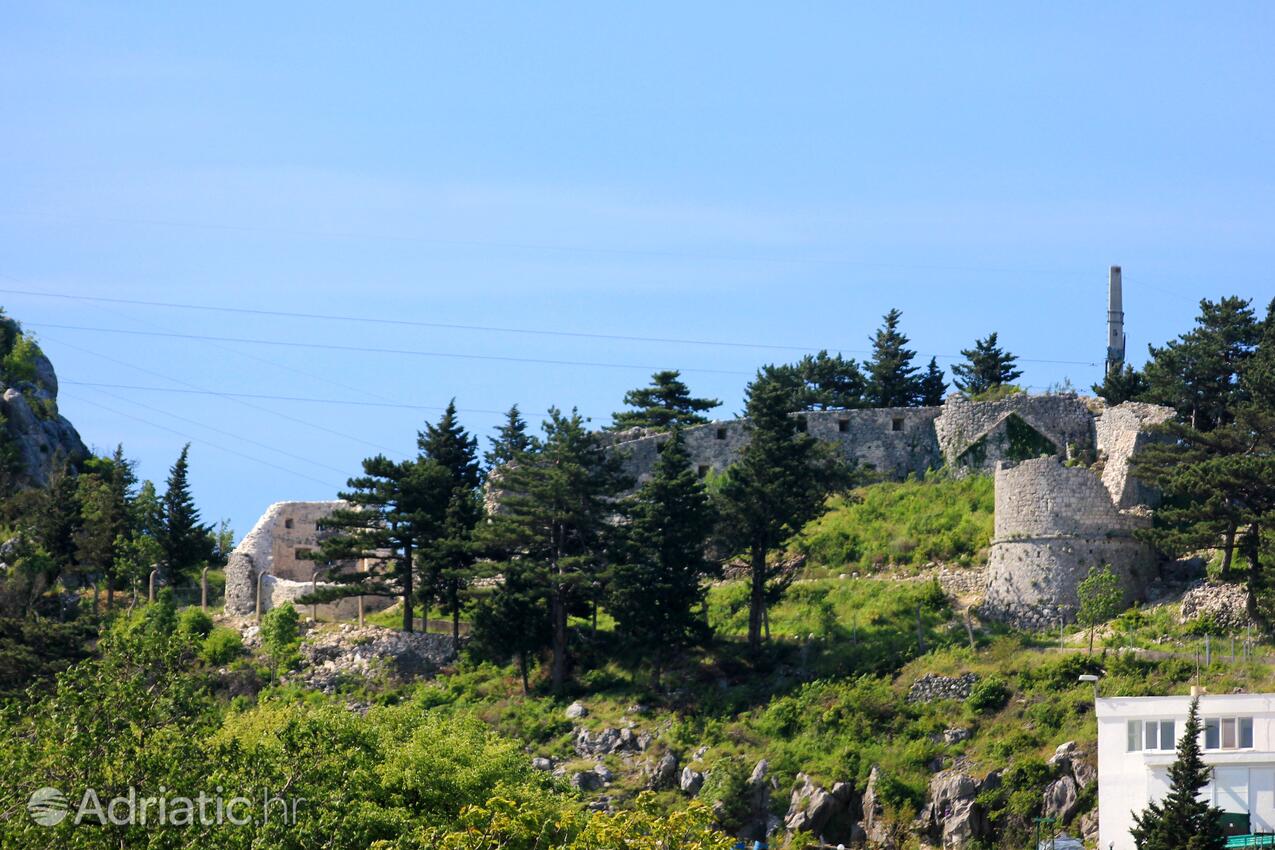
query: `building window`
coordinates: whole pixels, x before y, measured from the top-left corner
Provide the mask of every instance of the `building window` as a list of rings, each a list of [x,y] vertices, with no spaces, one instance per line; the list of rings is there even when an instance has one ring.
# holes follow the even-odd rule
[[[1140,721],[1135,720],[1127,722],[1127,752],[1144,751],[1173,751],[1176,745],[1175,720],[1160,720]]]
[[[1209,718],[1205,720],[1205,749],[1213,750],[1222,749],[1251,749],[1253,745],[1252,717],[1241,717],[1239,718]]]
[[[727,436],[727,429],[724,427],[720,427],[716,429],[716,440],[725,440]]]
[[[904,419],[900,417],[896,417],[892,419],[891,426],[891,430],[894,432],[899,432],[903,431]]]
[[[284,525],[286,529],[292,529],[294,526],[294,520],[291,518],[286,518]]]
[[[697,473],[698,477],[702,479],[707,477],[710,469],[709,465],[699,465],[697,468]]]
[[[849,419],[839,419],[838,422],[838,432],[845,433],[849,431]]]

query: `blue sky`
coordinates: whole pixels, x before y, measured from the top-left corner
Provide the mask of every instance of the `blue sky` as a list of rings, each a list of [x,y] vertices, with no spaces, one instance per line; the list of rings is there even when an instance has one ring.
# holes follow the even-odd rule
[[[6,9],[0,52],[0,289],[458,324],[791,346],[787,349],[640,342],[216,313],[0,293],[0,303],[37,333],[64,381],[62,407],[91,445],[106,451],[118,441],[157,479],[189,438],[196,495],[207,518],[229,517],[241,535],[270,501],[330,497],[368,452],[408,452],[428,410],[244,399],[82,385],[88,382],[441,407],[454,395],[469,427],[485,435],[513,401],[535,418],[549,405],[575,406],[602,425],[626,389],[645,382],[650,367],[681,367],[694,391],[724,399],[723,416],[739,410],[743,385],[757,365],[826,346],[857,356],[887,308],[902,308],[905,328],[922,355],[952,355],[989,331],[1030,361],[1025,383],[1090,385],[1103,355],[1106,267],[1123,265],[1132,357],[1188,327],[1199,298],[1238,293],[1263,305],[1275,295],[1275,8],[1268,4],[684,4],[82,4],[50,2]],[[84,327],[613,364],[603,367],[292,348],[102,332]]]

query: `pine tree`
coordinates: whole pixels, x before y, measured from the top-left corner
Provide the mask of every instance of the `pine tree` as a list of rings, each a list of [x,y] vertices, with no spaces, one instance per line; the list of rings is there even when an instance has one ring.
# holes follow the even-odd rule
[[[125,458],[121,444],[110,458],[91,458],[78,481],[82,526],[76,538],[77,556],[96,585],[103,580],[108,588],[108,604],[112,600],[115,581],[114,568],[123,548],[134,532],[133,491],[136,481],[133,462]]]
[[[1185,727],[1178,743],[1176,760],[1169,769],[1170,791],[1161,803],[1152,802],[1141,814],[1135,814],[1131,834],[1138,850],[1222,850],[1227,843],[1219,821],[1221,810],[1199,799],[1200,793],[1210,782],[1212,770],[1202,759],[1199,740],[1201,729],[1198,713],[1198,697],[1191,702]]]
[[[705,487],[692,468],[681,431],[676,429],[662,446],[650,480],[639,490],[629,509],[620,562],[612,569],[609,609],[617,621],[617,632],[638,656],[650,662],[653,686],[658,688],[662,671],[672,656],[706,638],[706,621],[703,610],[705,591],[701,578],[712,569],[704,553],[715,520]]]
[[[200,515],[190,491],[188,458],[190,443],[185,446],[170,471],[162,504],[162,532],[158,538],[164,553],[163,566],[170,580],[187,573],[213,557],[210,536],[211,526],[201,524]]]
[[[565,685],[569,666],[567,619],[571,608],[591,595],[591,587],[604,565],[614,509],[611,501],[626,486],[616,459],[609,457],[585,427],[583,418],[573,410],[569,416],[552,407],[543,426],[544,436],[534,451],[528,452],[502,471],[500,506],[481,530],[484,548],[506,563],[517,561],[517,568],[525,571],[527,586],[545,587],[552,630],[551,681],[556,692]]]
[[[459,649],[460,616],[467,601],[466,593],[475,575],[476,554],[473,539],[474,531],[482,517],[481,478],[477,454],[477,439],[470,436],[457,420],[455,404],[453,399],[437,425],[426,424],[425,431],[418,434],[418,445],[422,457],[439,465],[451,480],[444,497],[430,507],[435,513],[433,524],[439,533],[434,539],[421,542],[420,561],[426,572],[425,588],[441,602],[444,611],[452,616],[453,641]]]
[[[491,449],[485,453],[484,458],[488,470],[495,470],[509,463],[521,454],[531,448],[535,438],[526,433],[527,425],[515,403],[506,414],[506,421],[496,428],[496,436],[489,438]]]
[[[935,357],[932,357],[920,382],[920,405],[930,407],[939,406],[944,403],[947,386],[942,369],[938,365]]]
[[[498,591],[478,600],[473,620],[473,638],[476,648],[485,656],[503,661],[512,656],[517,657],[524,696],[530,691],[529,678],[530,658],[551,646],[553,629],[549,613],[549,593],[548,574],[522,559],[510,559],[500,565],[501,582]]]
[[[882,326],[871,339],[873,354],[867,365],[867,389],[866,398],[872,407],[882,408],[911,406],[917,403],[921,394],[920,379],[917,375],[917,368],[911,364],[916,352],[907,348],[908,338],[898,329],[902,313],[898,309],[892,309],[884,317]]]
[[[1121,370],[1108,373],[1103,382],[1092,386],[1093,391],[1111,405],[1117,405],[1127,401],[1141,400],[1148,391],[1149,386],[1143,371],[1134,369],[1130,364],[1125,364]]]
[[[700,413],[719,407],[721,402],[715,399],[694,398],[676,370],[663,370],[654,373],[649,386],[628,391],[623,398],[624,404],[636,409],[614,413],[611,431],[638,427],[660,430],[703,423],[709,420]]]
[[[331,512],[318,526],[333,533],[321,542],[312,559],[329,564],[365,560],[367,571],[335,571],[327,577],[331,586],[304,597],[302,602],[324,602],[339,598],[360,595],[399,596],[403,604],[403,631],[414,631],[415,569],[418,549],[439,537],[437,504],[445,503],[452,483],[449,473],[440,464],[419,458],[396,462],[379,455],[362,461],[364,475],[349,479],[348,490],[338,495],[351,506]]]
[[[1182,420],[1203,432],[1228,422],[1245,398],[1240,376],[1261,334],[1261,326],[1256,320],[1249,301],[1236,297],[1227,297],[1218,302],[1202,300],[1195,328],[1161,348],[1150,347],[1151,360],[1146,364],[1145,373],[1148,385],[1145,399],[1174,407]]]
[[[1022,375],[1022,371],[1014,367],[1017,358],[999,347],[997,333],[992,332],[985,339],[977,340],[973,349],[964,349],[960,352],[966,359],[966,363],[958,363],[952,367],[955,387],[970,396],[976,396],[1012,383]]]
[[[799,431],[799,418],[789,415],[784,387],[760,377],[748,386],[747,410],[750,440],[735,463],[730,466],[718,498],[722,533],[728,548],[748,551],[751,571],[749,646],[754,655],[760,650],[761,636],[773,571],[766,563],[767,553],[783,545],[808,522],[826,511],[826,497],[836,487],[848,482],[847,469],[832,450]]]
[[[46,488],[37,495],[35,508],[31,515],[31,524],[35,539],[50,558],[58,574],[69,584],[74,584],[79,562],[77,557],[76,540],[82,528],[82,508],[76,474],[66,462],[54,466]]]

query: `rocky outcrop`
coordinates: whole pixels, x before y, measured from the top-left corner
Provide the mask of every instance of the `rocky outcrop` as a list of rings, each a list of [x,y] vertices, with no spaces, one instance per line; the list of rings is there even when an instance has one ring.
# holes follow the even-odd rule
[[[670,789],[677,785],[679,764],[677,756],[671,752],[667,752],[653,766],[649,766],[647,772],[647,789],[656,791]]]
[[[872,766],[862,800],[862,828],[864,836],[871,846],[882,848],[882,850],[894,850],[895,844],[886,827],[884,816],[884,808],[879,796],[878,786],[881,779],[880,767]]]
[[[4,463],[0,468],[0,483],[4,490],[46,486],[54,469],[62,462],[74,467],[89,458],[89,452],[73,425],[57,411],[58,382],[52,363],[35,345],[25,338],[14,320],[0,316],[0,357],[5,357],[16,345],[23,344],[26,355],[20,365],[0,366],[0,451]]]
[[[705,778],[704,774],[688,766],[683,768],[680,776],[679,783],[680,790],[690,796],[695,796],[699,792],[703,785]]]
[[[820,786],[804,773],[799,773],[791,795],[789,808],[784,819],[784,828],[790,832],[805,832],[833,842],[851,842],[856,836],[855,819],[857,806],[852,786],[843,782],[836,783],[830,791]]]
[[[1211,583],[1203,582],[1189,589],[1183,596],[1181,604],[1181,623],[1204,619],[1211,620],[1217,627],[1220,633],[1231,634],[1240,633],[1255,625],[1248,613],[1246,587],[1241,584]]]
[[[451,635],[430,633],[410,633],[377,627],[359,628],[343,625],[338,628],[311,631],[301,642],[300,653],[303,663],[300,678],[308,686],[331,694],[343,682],[369,681],[384,675],[400,681],[431,675],[456,659],[456,652]]]
[[[932,842],[947,850],[966,847],[975,840],[983,840],[991,837],[990,825],[984,810],[975,800],[978,794],[999,784],[999,773],[993,773],[981,782],[957,767],[937,773],[932,779],[927,796],[929,801],[923,809],[918,822],[918,831]]]
[[[1074,741],[1068,741],[1058,747],[1047,763],[1061,774],[1046,789],[1043,796],[1043,812],[1046,817],[1055,817],[1061,825],[1069,823],[1080,812],[1080,793],[1090,784],[1096,780],[1096,768],[1091,757],[1079,748]]]
[[[968,698],[979,677],[973,673],[965,673],[958,677],[951,677],[934,674],[927,674],[915,680],[910,689],[907,698],[908,703],[927,702],[944,699],[961,700]]]
[[[632,729],[605,728],[593,733],[583,727],[577,727],[574,734],[575,738],[574,744],[577,754],[583,757],[596,756],[624,752],[641,752],[646,750],[651,743],[652,737],[647,733],[636,732]]]

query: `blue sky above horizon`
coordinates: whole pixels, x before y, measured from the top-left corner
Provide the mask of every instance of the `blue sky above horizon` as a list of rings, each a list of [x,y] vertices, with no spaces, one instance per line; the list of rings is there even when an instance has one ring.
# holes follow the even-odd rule
[[[599,426],[653,367],[681,368],[695,392],[723,399],[723,417],[740,409],[742,388],[758,365],[825,347],[858,357],[885,310],[899,306],[915,349],[941,363],[990,331],[1028,362],[1025,384],[1089,386],[1102,370],[1107,266],[1123,265],[1131,359],[1189,327],[1199,299],[1237,293],[1263,307],[1275,294],[1275,52],[1275,8],[1263,3],[1078,5],[956,4],[508,4],[358,8],[321,4],[114,5],[54,2],[9,9],[0,37],[0,289],[484,326],[792,346],[794,350],[642,342],[201,312],[0,292],[0,303],[38,335],[65,383],[60,406],[91,445],[106,452],[118,441],[157,480],[190,438],[195,492],[206,518],[228,517],[241,535],[273,500],[330,498],[366,453],[410,451],[427,410],[317,404],[85,386],[102,383],[441,407],[454,396],[468,427],[485,436],[514,401],[534,420],[548,405],[577,406]],[[334,351],[109,333],[84,327],[621,365],[629,368]]]

